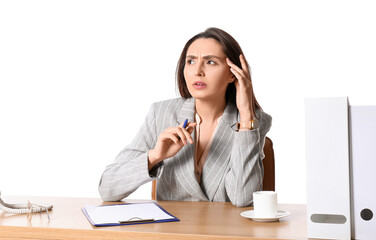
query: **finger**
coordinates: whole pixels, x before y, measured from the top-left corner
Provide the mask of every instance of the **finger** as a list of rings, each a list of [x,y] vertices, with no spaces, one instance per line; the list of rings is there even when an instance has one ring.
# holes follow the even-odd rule
[[[183,129],[183,131],[186,137],[189,142],[189,143],[193,144],[193,139],[191,135],[192,131],[193,133],[194,128],[189,126],[188,127],[187,129]],[[195,123],[194,125],[196,125]]]
[[[186,128],[181,128],[186,130],[191,133],[192,133],[192,132],[194,128],[197,124],[198,123],[192,122],[188,122],[186,126]],[[183,124],[178,125],[182,127],[181,125]]]
[[[237,81],[240,87],[241,86],[246,86],[246,82],[248,80],[245,78],[232,68],[230,68],[231,72],[234,74],[237,79]]]
[[[175,133],[169,133],[169,139],[170,139],[177,145],[181,147],[185,146],[184,145],[184,144],[176,134],[177,133],[173,134]]]
[[[191,122],[187,124],[186,130],[192,132],[194,128],[197,124],[198,123],[192,122]]]
[[[176,130],[176,134],[177,134],[179,139],[181,139],[185,146],[187,143],[187,138],[184,132],[185,130],[186,132],[186,130],[180,127],[177,127]]]
[[[193,143],[193,139],[191,135],[195,128],[197,124],[198,123],[189,123],[186,129],[189,134],[188,139],[188,140],[192,145]]]
[[[239,58],[241,63],[242,70],[244,71],[248,78],[250,76],[249,73],[248,65],[246,60],[243,54],[240,54]]]
[[[181,144],[181,143],[178,138],[176,134],[169,132],[165,132],[161,134],[161,140],[163,141],[170,140],[174,142],[176,144]]]
[[[235,70],[241,75],[245,78],[247,78],[247,76],[245,72],[243,70],[233,63],[232,62],[229,58],[226,58],[227,63],[231,68]]]
[[[234,82],[236,89],[238,89],[240,85],[238,80],[236,79]]]

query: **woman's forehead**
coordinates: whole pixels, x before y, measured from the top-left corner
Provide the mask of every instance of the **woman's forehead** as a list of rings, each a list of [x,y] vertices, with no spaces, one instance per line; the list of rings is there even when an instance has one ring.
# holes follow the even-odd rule
[[[192,42],[192,43],[189,47],[186,55],[198,56],[199,55],[205,56],[206,55],[214,55],[220,57],[225,57],[221,44],[216,40],[212,38],[200,38]]]

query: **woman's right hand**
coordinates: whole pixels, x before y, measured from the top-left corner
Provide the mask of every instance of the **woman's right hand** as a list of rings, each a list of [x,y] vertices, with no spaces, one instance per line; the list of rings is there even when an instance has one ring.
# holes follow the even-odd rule
[[[148,162],[149,160],[148,167],[149,171],[157,164],[162,161],[175,155],[181,150],[183,146],[188,145],[188,141],[191,145],[193,142],[191,135],[197,123],[188,122],[186,129],[183,127],[183,123],[176,127],[171,127],[164,130],[159,136],[156,144],[154,149],[153,149],[148,152]]]

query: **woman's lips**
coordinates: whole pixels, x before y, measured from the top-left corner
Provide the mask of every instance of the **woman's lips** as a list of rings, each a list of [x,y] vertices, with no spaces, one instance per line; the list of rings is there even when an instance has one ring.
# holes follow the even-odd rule
[[[202,89],[207,87],[206,83],[202,82],[194,82],[193,87],[197,89]]]

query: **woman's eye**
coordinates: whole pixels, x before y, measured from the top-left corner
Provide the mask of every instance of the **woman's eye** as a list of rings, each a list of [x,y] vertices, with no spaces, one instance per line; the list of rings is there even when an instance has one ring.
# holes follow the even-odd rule
[[[211,60],[210,59],[207,63],[211,65],[217,64],[213,61]]]
[[[187,59],[187,64],[193,64],[195,62],[193,60],[189,59],[188,61]]]

